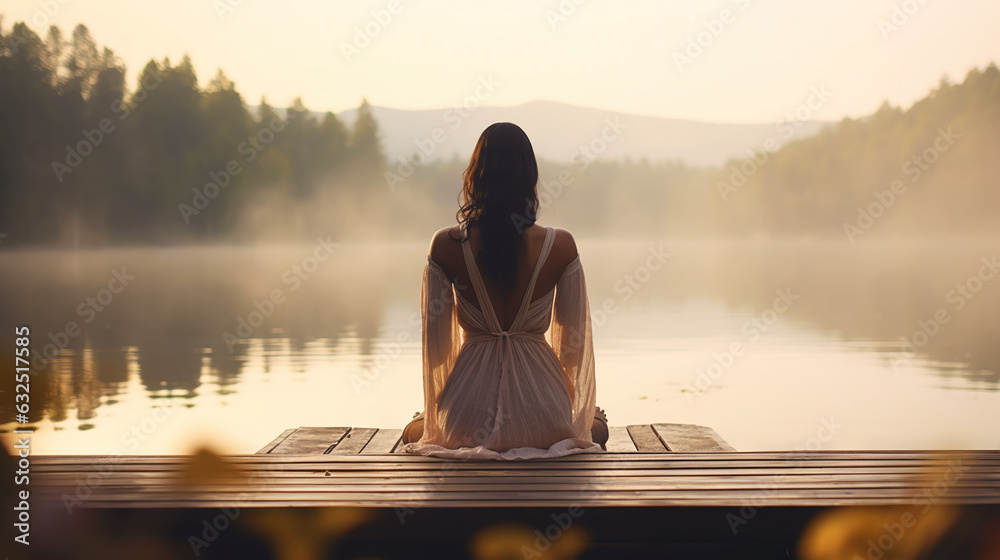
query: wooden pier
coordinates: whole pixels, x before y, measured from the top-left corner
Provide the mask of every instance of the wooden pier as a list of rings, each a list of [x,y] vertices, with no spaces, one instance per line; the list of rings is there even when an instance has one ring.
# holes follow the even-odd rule
[[[609,555],[695,554],[699,557],[792,558],[813,521],[844,507],[878,512],[890,522],[908,511],[926,520],[937,514],[957,515],[967,527],[1000,527],[1000,451],[842,451],[736,452],[710,428],[673,424],[653,424],[611,428],[608,452],[529,461],[454,461],[399,452],[400,429],[300,428],[287,430],[253,455],[134,456],[124,457],[45,456],[32,458],[33,508],[60,512],[73,509],[66,523],[95,518],[114,526],[121,515],[101,512],[128,510],[130,518],[162,523],[163,511],[175,512],[171,534],[196,529],[206,515],[235,510],[247,540],[268,511],[302,508],[298,523],[326,519],[322,511],[360,521],[337,536],[337,548],[388,558],[408,558],[414,543],[434,544],[435,557],[467,556],[471,540],[496,527],[520,527],[534,540],[533,528],[545,531],[555,520],[569,520],[592,544],[592,549]],[[925,502],[932,514],[920,516]]]
[[[256,453],[261,454],[382,454],[399,452],[402,429],[386,429],[339,427],[301,427],[286,430]],[[704,426],[686,424],[658,423],[609,428],[609,439],[606,445],[607,452],[628,453],[692,453],[736,451],[712,429]]]

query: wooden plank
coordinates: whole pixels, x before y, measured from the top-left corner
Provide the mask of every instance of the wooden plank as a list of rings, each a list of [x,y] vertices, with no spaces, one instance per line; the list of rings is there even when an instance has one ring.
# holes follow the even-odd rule
[[[409,489],[392,486],[343,487],[318,485],[290,488],[259,490],[255,489],[223,490],[210,488],[197,492],[163,488],[158,491],[127,489],[103,490],[87,498],[107,502],[154,501],[196,502],[207,501],[239,503],[242,496],[251,501],[294,500],[322,505],[345,504],[367,500],[395,500],[402,504],[420,503],[424,507],[437,507],[437,502],[477,499],[485,500],[504,507],[515,501],[534,501],[553,504],[603,500],[610,502],[621,501],[644,502],[660,505],[675,505],[682,502],[727,507],[751,500],[763,506],[770,506],[770,500],[799,500],[801,505],[827,504],[831,500],[892,504],[908,501],[908,506],[920,499],[922,490],[910,488],[885,489],[795,488],[775,490],[765,495],[747,490],[682,488],[663,487],[637,490],[602,490],[584,493],[572,488],[558,488],[547,491],[525,491],[518,489],[484,489],[471,486],[443,490],[430,484]],[[938,504],[990,503],[1000,505],[994,493],[992,498],[981,489],[967,488],[951,491]],[[60,502],[58,494],[40,492],[38,499],[45,502]]]
[[[691,507],[737,508],[742,506],[736,503],[725,505],[706,500],[685,500],[681,499],[648,501],[640,499],[595,499],[575,502],[559,501],[512,500],[500,504],[496,504],[477,496],[462,500],[443,500],[430,505],[419,502],[404,502],[391,498],[367,499],[361,500],[351,495],[352,500],[330,500],[310,501],[291,499],[255,500],[252,506],[257,508],[347,507],[385,508],[406,507],[415,509],[423,507],[446,508],[550,508],[583,507],[622,508],[640,507],[647,508]],[[216,508],[245,507],[245,502],[234,503],[230,500],[176,501],[103,501],[91,500],[78,507],[89,508],[133,509]],[[832,507],[861,506],[877,507],[890,506],[906,506],[912,499],[899,499],[894,501],[855,499],[842,500],[833,498],[812,500],[808,503],[796,498],[775,498],[759,508],[796,507]],[[962,505],[996,506],[994,502],[972,498],[955,504]]]
[[[651,427],[670,452],[693,453],[722,452],[732,452],[736,450],[722,439],[712,428],[690,424],[656,423]]]
[[[369,442],[378,430],[371,428],[351,428],[345,436],[337,443],[331,449],[327,450],[327,453],[339,455],[348,454],[358,454]]]
[[[637,483],[652,480],[698,480],[707,481],[736,479],[759,482],[763,484],[794,484],[799,481],[816,480],[843,481],[886,481],[926,479],[928,473],[917,470],[873,473],[848,469],[825,470],[807,469],[758,471],[745,469],[718,470],[644,471],[615,470],[611,471],[538,471],[500,472],[485,469],[477,471],[428,471],[420,470],[398,471],[383,471],[376,469],[365,471],[326,470],[261,471],[243,470],[215,475],[211,480],[245,481],[249,479],[279,484],[313,480],[317,477],[335,476],[339,479],[357,481],[394,479],[407,482],[435,479],[445,475],[456,479],[498,482],[515,481],[520,484],[544,484],[566,480],[606,479],[612,481],[624,480]],[[190,479],[182,469],[166,472],[145,472],[125,471],[101,473],[92,479],[94,484],[115,483],[119,481],[141,481],[151,484],[181,482]],[[954,478],[948,485],[961,485],[985,482],[993,484],[1000,481],[1000,472],[983,472],[977,469]],[[40,472],[39,477],[50,482],[75,481],[83,477],[81,472]],[[943,473],[936,473],[940,479]]]
[[[669,475],[694,477],[710,475],[735,477],[742,476],[772,477],[793,476],[803,474],[828,475],[834,476],[855,473],[868,476],[887,475],[902,475],[928,478],[939,477],[948,472],[944,470],[883,468],[852,469],[845,467],[834,470],[822,468],[786,470],[776,468],[761,470],[751,468],[698,471],[665,469],[653,470],[611,469],[537,469],[501,469],[497,466],[477,469],[442,467],[430,469],[402,469],[372,465],[362,469],[352,465],[325,464],[298,470],[282,467],[266,469],[237,468],[232,471],[249,477],[268,478],[286,473],[290,476],[294,473],[329,473],[336,476],[364,476],[379,472],[385,476],[406,477],[437,476],[446,474],[450,477],[479,476],[511,477],[554,476],[595,477],[609,476],[639,478]],[[39,476],[59,474],[76,475],[86,479],[95,474],[98,479],[108,478],[111,474],[92,468],[88,470],[60,471],[55,473],[39,469]],[[981,469],[977,467],[965,467],[981,477],[994,477],[1000,473],[997,469]],[[132,468],[115,469],[126,477],[136,473],[146,473],[150,471]],[[160,470],[160,475],[187,471],[175,468]]]
[[[195,496],[236,497],[242,494],[274,495],[303,493],[328,494],[361,493],[393,495],[411,495],[429,503],[442,499],[451,499],[470,493],[484,495],[493,494],[494,499],[504,501],[509,495],[533,499],[546,499],[563,496],[598,497],[636,497],[641,495],[649,499],[667,497],[670,491],[677,492],[676,497],[715,499],[725,501],[755,497],[763,501],[776,496],[797,496],[806,500],[814,496],[862,497],[868,499],[890,499],[905,496],[920,497],[930,488],[921,485],[871,486],[825,486],[813,484],[769,488],[765,490],[755,485],[729,486],[723,481],[709,487],[696,481],[683,484],[665,483],[639,486],[603,484],[599,485],[563,483],[555,486],[537,485],[498,484],[486,487],[474,484],[452,482],[448,479],[422,484],[373,483],[369,484],[348,484],[325,483],[326,479],[318,478],[311,484],[285,485],[280,486],[231,484],[200,485],[195,487],[178,485],[156,486],[129,484],[114,486],[92,486],[93,496],[104,499],[141,495],[147,498],[168,499],[154,495],[164,493],[174,495],[179,499],[190,499]],[[1000,505],[1000,487],[994,486],[966,486],[949,488],[941,499],[956,499],[969,496],[987,498]],[[46,486],[44,491],[60,495],[74,486]]]
[[[866,470],[876,472],[886,469],[898,469],[922,472],[947,469],[956,465],[995,470],[1000,469],[1000,461],[982,461],[963,459],[940,461],[859,460],[855,461],[814,458],[778,460],[730,459],[724,461],[714,460],[695,460],[673,461],[660,459],[645,461],[628,460],[633,454],[620,454],[616,457],[602,456],[603,461],[575,461],[570,457],[555,461],[450,461],[422,456],[412,457],[394,455],[377,461],[378,470],[479,470],[483,468],[506,472],[549,470],[599,472],[620,469],[634,470],[651,469],[763,469],[772,468],[785,470],[798,468],[815,469],[845,468]],[[219,462],[238,468],[263,469],[272,468],[318,470],[333,468],[344,470],[369,470],[377,463],[369,456],[358,456],[362,461],[346,460],[331,461],[328,456],[289,456],[287,461],[273,460],[283,458],[271,455],[221,456]],[[115,460],[96,460],[90,457],[78,458],[76,463],[50,463],[42,456],[32,463],[41,471],[150,470],[173,470],[192,461],[186,457],[177,457],[175,461],[152,462],[142,461],[143,457],[125,457]],[[350,459],[356,456],[342,456],[341,459]],[[417,460],[399,461],[400,458]],[[252,462],[247,458],[260,458]]]
[[[281,434],[276,438],[255,453],[261,454],[265,454],[269,453],[290,435],[296,431],[296,429],[287,429]]]
[[[90,489],[99,495],[137,491],[149,494],[160,492],[211,492],[219,494],[248,491],[269,492],[292,491],[319,487],[321,491],[384,491],[437,493],[438,497],[427,496],[428,500],[438,499],[449,492],[472,490],[502,492],[509,491],[547,493],[551,491],[587,491],[607,495],[669,489],[719,491],[755,496],[768,496],[780,491],[836,490],[861,492],[867,498],[874,499],[891,490],[908,490],[916,497],[923,495],[930,485],[910,477],[883,477],[875,478],[852,476],[829,477],[823,476],[783,477],[780,481],[748,477],[647,477],[636,479],[609,477],[605,479],[562,477],[501,478],[495,477],[450,477],[445,484],[444,477],[400,477],[386,476],[344,477],[333,475],[316,474],[310,477],[263,479],[259,482],[248,483],[246,479],[228,478],[213,479],[208,483],[194,485],[184,478],[162,479],[109,478],[91,481]],[[968,480],[953,483],[946,488],[948,493],[971,491],[983,496],[993,495],[1000,503],[1000,479],[984,480],[972,475]],[[78,487],[80,477],[40,477],[47,489],[63,488],[72,490]]]
[[[627,426],[627,430],[636,448],[639,453],[665,453],[667,450],[650,425],[633,425]]]
[[[423,507],[446,508],[515,508],[519,507],[542,508],[589,507],[642,507],[646,508],[667,507],[727,507],[737,508],[746,505],[734,502],[725,504],[712,500],[684,499],[680,498],[657,500],[601,498],[574,501],[564,500],[509,500],[499,504],[478,496],[470,496],[465,499],[450,499],[428,504],[418,501],[402,501],[393,497],[378,496],[370,498],[351,495],[349,500],[341,499],[320,499],[311,501],[280,497],[264,500],[249,498],[257,508],[328,507],[367,507],[388,508],[401,507],[418,508]],[[216,499],[173,501],[99,500],[93,499],[76,506],[84,508],[143,509],[186,508],[215,508],[246,507],[248,502]],[[911,504],[912,498],[904,498],[891,501],[859,498],[844,499],[832,498],[805,500],[794,497],[776,497],[756,507],[763,508],[789,507],[904,506]],[[985,499],[969,498],[959,501],[945,501],[944,504],[997,506],[996,502]]]
[[[608,452],[636,452],[637,449],[630,436],[626,427],[609,427],[609,438],[606,444],[606,448]]]
[[[508,466],[597,462],[603,464],[616,461],[626,463],[669,466],[685,462],[722,464],[735,461],[742,465],[750,461],[784,464],[788,461],[811,465],[815,461],[881,464],[892,462],[896,464],[916,464],[945,463],[953,461],[1000,463],[1000,450],[865,450],[809,451],[738,452],[703,454],[686,454],[680,453],[664,456],[627,453],[604,453],[578,454],[558,458],[524,462],[510,461],[498,462]],[[133,464],[169,464],[190,462],[190,455],[33,455],[40,463],[47,465],[79,465],[128,463]],[[226,462],[257,464],[273,462],[282,464],[332,461],[324,457],[303,457],[297,456],[281,457],[270,455],[243,454],[222,456]],[[408,454],[391,457],[393,463],[443,463],[449,460]],[[372,458],[360,456],[344,456],[333,461],[338,463],[368,463]],[[499,464],[495,461],[461,461],[470,464]]]
[[[852,473],[776,475],[759,476],[748,473],[737,475],[632,476],[628,474],[579,476],[560,473],[546,473],[521,477],[499,476],[483,472],[469,474],[441,472],[400,473],[392,472],[345,473],[341,471],[318,471],[292,476],[267,475],[243,477],[233,475],[212,477],[211,482],[249,486],[265,484],[276,488],[287,485],[311,484],[320,479],[330,484],[366,484],[392,482],[406,487],[424,482],[438,482],[447,477],[451,484],[478,484],[492,486],[498,484],[518,484],[528,488],[540,485],[567,483],[588,487],[598,479],[605,485],[637,488],[651,484],[695,484],[707,487],[717,485],[733,488],[757,488],[763,491],[772,487],[807,486],[814,483],[826,487],[919,486],[930,480],[941,481],[944,477],[923,477],[915,473],[897,473],[874,475]],[[39,474],[39,479],[50,485],[76,485],[81,480],[89,480],[91,485],[108,487],[135,485],[163,486],[188,484],[191,478],[186,476],[134,476],[135,472],[85,478],[77,474]],[[961,479],[949,483],[948,487],[973,487],[998,488],[1000,477],[972,472],[963,474]]]
[[[323,454],[334,445],[338,444],[351,428],[339,427],[300,427],[272,449],[269,455],[284,454]]]
[[[630,453],[595,454],[585,460],[575,455],[558,460],[511,462],[481,461],[446,461],[425,457],[401,457],[396,455],[222,456],[217,459],[230,467],[204,485],[186,486],[188,457],[122,457],[96,465],[92,457],[36,457],[33,463],[43,501],[59,502],[65,493],[74,493],[85,479],[89,492],[81,507],[268,507],[291,506],[450,507],[563,507],[569,504],[611,506],[699,506],[738,507],[752,502],[757,507],[850,505],[911,505],[916,497],[932,495],[942,503],[1000,505],[1000,452],[935,453],[929,452],[891,452],[719,453],[665,455]],[[941,494],[941,481],[948,482]]]
[[[776,492],[763,496],[746,493],[723,494],[699,490],[682,491],[670,489],[661,491],[625,492],[616,495],[604,493],[582,495],[579,491],[539,493],[467,491],[444,494],[436,491],[364,492],[235,492],[230,495],[216,493],[188,494],[175,492],[152,495],[141,493],[96,494],[75,504],[74,508],[107,507],[247,507],[286,507],[291,506],[324,507],[360,506],[407,507],[565,507],[569,504],[580,506],[652,506],[661,507],[686,506],[743,507],[752,498],[756,507],[796,506],[894,505],[911,506],[914,499],[913,491],[901,491],[872,498],[865,492],[847,492],[839,490],[811,490],[804,492]],[[972,505],[980,504],[1000,505],[995,496],[985,496],[976,491],[944,495],[936,504]],[[44,492],[38,495],[39,502],[62,504],[60,495]],[[438,499],[428,501],[428,496]]]
[[[439,463],[403,468],[379,461],[377,456],[369,456],[372,460],[367,464],[329,462],[309,464],[284,465],[264,464],[256,466],[223,463],[219,469],[215,469],[218,478],[273,480],[280,478],[306,478],[315,476],[405,478],[437,477],[446,476],[450,478],[487,477],[525,481],[538,478],[557,477],[580,479],[621,479],[625,480],[698,478],[704,480],[716,478],[737,478],[778,484],[801,477],[824,477],[833,480],[855,477],[872,480],[905,478],[917,481],[946,479],[950,484],[963,484],[967,481],[1000,481],[1000,465],[961,465],[956,468],[886,467],[854,467],[842,465],[836,467],[800,466],[757,468],[752,462],[746,466],[732,465],[728,468],[634,469],[624,468],[554,469],[550,468],[528,469],[508,469],[499,464],[477,464]],[[110,468],[103,466],[55,470],[41,466],[34,470],[42,479],[77,478],[96,481],[183,478],[189,477],[189,467],[182,464],[159,466],[125,464]]]
[[[649,477],[635,480],[609,477],[600,480],[563,477],[543,477],[517,480],[492,477],[457,477],[442,487],[442,477],[428,477],[404,479],[388,476],[373,476],[362,478],[327,477],[321,473],[307,478],[265,480],[255,484],[247,484],[245,479],[212,479],[209,483],[193,485],[183,479],[163,480],[154,482],[120,478],[93,481],[92,487],[108,491],[140,488],[144,492],[211,491],[215,493],[250,491],[301,491],[307,487],[319,491],[351,491],[380,489],[388,491],[421,491],[432,488],[442,492],[466,491],[470,490],[540,492],[580,490],[591,492],[608,492],[665,489],[692,490],[757,491],[763,494],[772,491],[799,489],[836,489],[851,490],[870,489],[872,498],[887,489],[908,489],[916,492],[927,485],[910,477],[887,477],[876,479],[853,477],[802,476],[768,481],[752,477],[711,477],[657,478]],[[1000,479],[986,480],[969,480],[955,481],[947,487],[948,492],[963,490],[979,490],[985,493],[1000,492]],[[44,478],[47,487],[73,486],[78,482],[72,478]]]
[[[364,448],[361,450],[361,454],[386,454],[395,452],[401,440],[402,429],[379,429]]]
[[[798,450],[794,451],[746,451],[712,455],[704,454],[682,454],[672,455],[668,458],[624,453],[600,453],[571,455],[556,460],[603,460],[607,457],[612,457],[638,461],[662,460],[672,462],[686,458],[701,460],[725,460],[734,458],[745,459],[777,460],[803,458],[888,459],[924,461],[928,459],[981,458],[1000,460],[1000,450],[831,450],[823,451]],[[41,457],[51,462],[62,460],[77,464],[82,456],[90,460],[117,460],[125,456],[134,461],[186,460],[188,456],[181,455],[46,455],[33,455],[33,457]],[[256,462],[269,459],[267,457],[253,454],[236,454],[227,457],[244,458]],[[293,457],[272,458],[282,462],[298,459]],[[366,458],[357,458],[364,463]],[[421,459],[414,454],[413,459]]]

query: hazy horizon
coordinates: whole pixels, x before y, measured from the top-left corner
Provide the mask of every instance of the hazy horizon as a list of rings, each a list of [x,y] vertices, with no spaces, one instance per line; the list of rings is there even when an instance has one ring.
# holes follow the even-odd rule
[[[905,107],[924,96],[944,76],[959,82],[968,70],[1000,60],[1000,46],[990,22],[1000,19],[1000,5],[983,2],[905,4],[897,1],[852,1],[819,6],[774,1],[728,0],[676,6],[641,0],[615,4],[529,1],[476,3],[475,7],[452,0],[431,5],[398,0],[327,6],[313,0],[270,10],[266,5],[231,0],[164,5],[148,2],[97,0],[83,4],[54,2],[47,12],[41,3],[0,1],[5,26],[22,20],[42,36],[52,23],[67,30],[82,22],[126,64],[130,84],[147,60],[191,56],[201,83],[208,81],[222,67],[252,105],[265,96],[273,106],[285,106],[300,95],[311,109],[338,113],[354,108],[363,97],[376,106],[407,110],[434,109],[455,104],[474,92],[478,78],[492,75],[501,85],[483,104],[507,108],[538,100],[659,117],[734,124],[772,122],[805,100],[811,86],[826,86],[837,94],[816,113],[817,120],[834,121],[871,115],[884,101]],[[494,49],[492,39],[507,38],[504,49]],[[701,32],[702,49],[688,48]]]
[[[605,112],[611,112],[624,116],[658,119],[702,124],[723,125],[773,125],[772,121],[715,121],[707,119],[700,119],[647,114],[629,110],[613,111],[605,107],[590,106],[547,99],[532,99],[517,103],[498,105],[483,104],[477,109],[488,109],[503,110],[516,109],[538,104],[555,104],[575,109],[590,110]],[[407,108],[375,104],[371,107],[394,111],[416,113],[447,110],[451,107],[444,105],[436,107],[412,108]],[[357,106],[346,109],[331,111],[350,126],[357,111]],[[818,119],[809,121],[821,124],[831,124],[838,121]],[[328,111],[321,109],[311,109],[315,114],[322,114]],[[253,103],[248,103],[249,108],[257,106]],[[863,115],[858,118],[863,118],[870,115]]]
[[[669,556],[669,552],[831,560],[837,554],[963,558],[987,550],[1000,519],[1000,183],[1000,39],[1000,2],[908,0],[702,0],[691,2],[644,0],[386,0],[263,2],[251,0],[0,0],[0,316],[9,318],[0,354],[18,370],[0,381],[0,445],[14,474],[3,489],[18,498],[7,533],[27,545],[30,464],[32,544],[53,558],[166,556],[257,557],[410,558],[416,546],[439,556]],[[423,460],[529,459],[595,451],[604,436],[587,428],[594,405],[595,427],[606,419],[608,456],[564,457],[574,464],[497,466],[464,464],[457,481]],[[505,331],[493,315],[517,298],[522,310]],[[444,234],[458,222],[474,229],[465,243],[450,243]]]

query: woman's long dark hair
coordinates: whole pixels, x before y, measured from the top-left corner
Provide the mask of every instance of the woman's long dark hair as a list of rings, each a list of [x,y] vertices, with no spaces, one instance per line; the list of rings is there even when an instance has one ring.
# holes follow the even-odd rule
[[[537,196],[538,168],[532,146],[525,132],[515,124],[504,122],[491,125],[481,134],[463,177],[462,202],[456,218],[460,224],[478,226],[483,244],[478,256],[485,273],[507,290],[513,290],[517,282],[517,242],[522,231],[535,223],[539,205]]]

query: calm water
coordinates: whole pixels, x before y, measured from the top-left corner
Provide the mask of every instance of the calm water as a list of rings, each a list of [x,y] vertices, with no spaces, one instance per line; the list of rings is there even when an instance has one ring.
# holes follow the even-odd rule
[[[984,264],[1000,254],[1000,240],[955,240],[845,243],[839,242],[650,240],[580,241],[594,317],[599,404],[607,410],[612,425],[660,422],[696,423],[711,426],[739,450],[814,448],[1000,448],[1000,276]],[[230,453],[252,453],[287,428],[301,426],[401,427],[422,405],[417,307],[426,243],[344,244],[323,261],[309,260],[321,245],[0,253],[0,305],[6,329],[17,323],[31,326],[33,353],[65,345],[40,366],[31,383],[33,453],[186,453],[204,444]],[[12,379],[4,375],[0,420],[4,433],[13,430]],[[14,335],[0,342],[0,355],[13,362]]]

